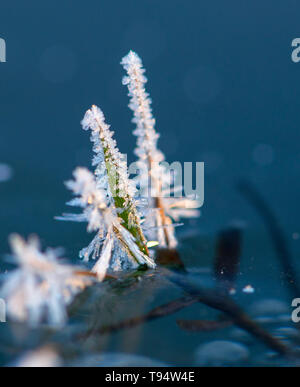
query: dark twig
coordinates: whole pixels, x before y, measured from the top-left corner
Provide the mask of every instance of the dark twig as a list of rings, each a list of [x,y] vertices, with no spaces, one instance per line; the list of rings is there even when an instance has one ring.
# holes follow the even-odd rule
[[[177,320],[177,325],[182,329],[189,332],[210,332],[223,329],[229,327],[233,325],[233,321],[229,320],[218,320],[214,321],[208,320]]]
[[[283,232],[275,216],[265,200],[250,182],[239,182],[238,187],[239,191],[244,195],[257,210],[262,217],[269,231],[280,263],[282,267],[284,279],[285,279],[290,292],[294,298],[300,297],[300,288],[298,284],[297,277],[293,262],[292,256]]]
[[[245,330],[257,339],[264,343],[267,346],[278,353],[287,357],[294,357],[293,351],[287,346],[271,335],[255,322],[229,297],[224,295],[224,293],[217,290],[211,290],[200,288],[202,287],[187,279],[187,277],[176,273],[168,272],[167,275],[170,281],[181,287],[185,292],[194,297],[200,302],[212,308],[219,310],[226,314],[229,318],[233,320],[236,325]]]
[[[90,330],[84,334],[83,338],[86,338],[94,334],[100,334],[100,335],[113,333],[121,330],[135,327],[139,325],[156,319],[162,317],[172,314],[176,313],[182,309],[198,302],[198,300],[191,296],[187,296],[175,300],[160,306],[154,309],[147,314],[122,321],[119,323]]]

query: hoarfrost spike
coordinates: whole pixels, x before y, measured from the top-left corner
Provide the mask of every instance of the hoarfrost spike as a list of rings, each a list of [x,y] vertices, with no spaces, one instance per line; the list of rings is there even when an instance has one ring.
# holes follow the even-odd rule
[[[176,248],[177,242],[174,229],[171,218],[176,220],[180,217],[190,217],[199,216],[199,212],[194,209],[191,212],[191,205],[196,208],[196,200],[190,200],[189,204],[187,198],[177,199],[174,203],[174,198],[169,198],[165,192],[169,193],[172,182],[169,171],[161,163],[166,159],[162,152],[158,150],[157,143],[159,136],[155,129],[155,120],[152,114],[151,101],[148,94],[145,89],[145,85],[147,81],[141,59],[135,52],[130,51],[128,55],[123,58],[121,63],[128,74],[123,78],[123,82],[128,88],[130,100],[129,107],[133,112],[134,116],[132,121],[136,127],[133,133],[137,138],[137,146],[134,153],[138,156],[138,166],[141,172],[139,178],[139,183],[144,191],[144,195],[149,197],[149,174],[151,182],[151,198],[149,198],[149,203],[152,208],[157,208],[149,216],[148,221],[156,226],[157,231],[156,236],[159,241],[160,246],[172,249]],[[173,187],[174,190],[179,187]]]

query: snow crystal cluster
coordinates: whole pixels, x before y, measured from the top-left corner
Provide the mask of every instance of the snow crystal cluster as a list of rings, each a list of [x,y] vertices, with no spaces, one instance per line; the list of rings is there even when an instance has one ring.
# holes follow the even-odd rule
[[[74,180],[67,182],[67,186],[72,190],[77,197],[69,203],[69,205],[83,207],[83,214],[65,214],[62,220],[83,221],[88,221],[88,232],[96,231],[96,235],[88,247],[84,249],[80,252],[80,256],[87,262],[91,255],[93,260],[98,260],[93,269],[98,276],[99,280],[103,280],[110,266],[116,270],[135,268],[140,264],[148,264],[154,268],[154,263],[138,249],[131,234],[122,225],[117,210],[114,206],[108,191],[98,187],[96,177],[88,170],[84,168],[77,168],[74,173]]]
[[[71,302],[76,294],[91,283],[91,278],[79,275],[75,266],[60,263],[58,257],[56,250],[50,249],[43,253],[40,248],[40,245],[37,237],[31,237],[27,242],[17,235],[13,235],[10,239],[11,248],[14,255],[14,259],[18,265],[18,268],[6,274],[6,278],[0,292],[1,298],[5,299],[7,307],[7,312],[11,319],[22,322],[27,322],[30,326],[35,326],[41,323],[45,323],[56,326],[62,325],[65,321],[67,316],[67,307]]]

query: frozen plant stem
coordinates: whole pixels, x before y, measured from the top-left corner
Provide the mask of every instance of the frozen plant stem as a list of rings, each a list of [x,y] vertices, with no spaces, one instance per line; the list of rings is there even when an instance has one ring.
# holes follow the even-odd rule
[[[104,158],[107,174],[110,192],[111,192],[116,209],[118,209],[118,215],[123,220],[122,224],[133,236],[141,252],[149,256],[146,239],[141,228],[140,221],[132,195],[134,194],[134,188],[128,178],[127,166],[117,148],[115,142],[112,138],[113,132],[109,131],[109,126],[105,123],[103,113],[94,105],[91,110],[88,111],[82,123],[84,129],[90,128],[93,132],[93,136],[98,135],[103,148]],[[118,230],[115,227],[114,231],[118,234]]]
[[[147,162],[147,184],[150,180],[153,185],[151,194],[154,194],[154,207],[157,208],[156,214],[157,226],[163,228],[163,234],[160,239],[160,244],[164,247],[170,247],[171,241],[169,235],[170,231],[168,228],[170,224],[168,224],[164,206],[160,196],[162,192],[162,184],[160,180],[159,174],[152,172],[162,172],[161,170],[155,171],[155,167],[154,162],[158,163],[164,160],[162,153],[158,152],[156,147],[157,141],[159,137],[154,128],[155,121],[152,115],[151,101],[146,91],[144,86],[147,80],[144,74],[145,70],[143,69],[141,60],[132,50],[121,62],[129,76],[123,78],[123,84],[128,86],[129,91],[129,95],[131,99],[129,106],[134,113],[134,117],[133,121],[137,126],[135,133],[138,137],[136,153],[139,157],[141,162]],[[171,247],[176,247],[175,244]]]
[[[138,166],[140,170],[140,177],[139,182],[142,189],[142,194],[148,197],[150,206],[155,217],[155,226],[157,230],[157,238],[161,248],[175,249],[177,245],[172,218],[198,216],[199,212],[194,210],[188,211],[196,206],[196,201],[185,198],[170,198],[170,187],[173,185],[169,170],[162,164],[165,160],[163,153],[157,149],[157,143],[159,136],[155,129],[155,120],[152,115],[151,100],[145,89],[145,85],[147,81],[141,59],[136,53],[130,51],[128,55],[124,57],[121,63],[128,74],[123,79],[123,84],[128,86],[130,100],[129,107],[133,112],[134,116],[132,121],[136,126],[134,133],[137,137],[137,146],[134,153],[138,156]],[[149,181],[151,188],[151,192],[149,192]],[[183,187],[173,187],[174,190]]]
[[[155,264],[149,254],[146,239],[141,228],[139,215],[134,198],[135,192],[135,183],[128,178],[127,164],[119,151],[113,138],[113,133],[105,122],[105,118],[101,110],[94,105],[85,115],[82,124],[84,130],[91,130],[91,140],[94,144],[93,149],[95,155],[93,159],[93,166],[96,166],[94,174],[84,168],[77,168],[73,174],[74,180],[67,182],[67,186],[77,197],[67,204],[83,208],[83,214],[65,214],[62,220],[79,221],[88,221],[88,232],[96,231],[96,235],[88,247],[80,251],[80,257],[87,261],[91,257],[97,261],[93,269],[100,281],[104,279],[109,268],[115,271],[134,269],[141,265],[154,268]]]

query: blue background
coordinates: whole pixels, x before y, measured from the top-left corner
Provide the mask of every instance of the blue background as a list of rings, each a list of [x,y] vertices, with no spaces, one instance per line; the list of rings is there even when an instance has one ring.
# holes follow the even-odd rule
[[[0,63],[0,162],[12,166],[14,173],[13,179],[0,185],[0,254],[7,252],[7,236],[15,231],[25,235],[34,232],[40,235],[45,245],[65,246],[69,255],[75,258],[78,250],[90,240],[83,225],[59,223],[52,218],[65,210],[64,203],[70,196],[63,184],[77,165],[89,165],[92,153],[88,135],[81,130],[80,123],[86,109],[94,103],[102,108],[115,131],[120,150],[131,155],[136,140],[132,135],[131,113],[128,108],[127,90],[121,84],[123,71],[118,62],[132,48],[143,58],[149,80],[148,89],[153,99],[154,114],[157,120],[157,129],[161,134],[160,146],[169,161],[202,161],[206,162],[205,199],[201,220],[189,227],[189,231],[213,235],[220,228],[236,219],[245,221],[250,231],[265,243],[269,243],[260,219],[254,211],[237,192],[236,183],[241,178],[251,179],[263,194],[279,216],[295,254],[299,256],[299,241],[292,238],[292,234],[300,231],[299,218],[300,167],[299,134],[300,122],[299,105],[300,64],[291,62],[291,41],[300,35],[299,15],[300,5],[296,0],[275,1],[213,0],[184,0],[68,1],[64,0],[11,2],[0,0],[0,37],[5,39],[7,44],[7,63]]]

